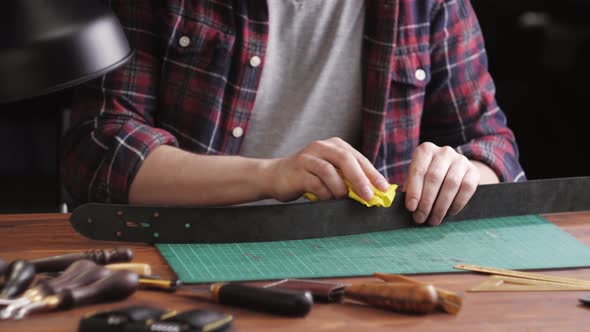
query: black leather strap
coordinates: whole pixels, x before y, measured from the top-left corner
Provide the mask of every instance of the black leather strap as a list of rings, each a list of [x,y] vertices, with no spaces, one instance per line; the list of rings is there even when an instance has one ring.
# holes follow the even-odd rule
[[[91,203],[78,207],[71,216],[70,222],[77,231],[91,239],[155,243],[216,243],[291,240],[310,238],[346,235],[411,227],[416,227],[405,207],[405,195],[399,192],[391,208],[368,208],[352,200],[325,201],[314,203],[306,203],[214,208],[169,207],[113,205]],[[519,183],[506,183],[480,186],[466,207],[457,216],[445,218],[445,222],[518,215],[590,210],[590,177],[579,177],[530,181]]]

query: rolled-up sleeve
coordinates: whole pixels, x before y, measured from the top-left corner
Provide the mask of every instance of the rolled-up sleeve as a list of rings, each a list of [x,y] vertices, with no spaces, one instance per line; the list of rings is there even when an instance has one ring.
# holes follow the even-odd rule
[[[522,181],[526,179],[518,158],[518,149],[513,132],[508,128],[506,117],[497,104],[495,97],[495,87],[487,68],[487,60],[482,33],[474,12],[468,0],[441,0],[433,12],[431,28],[431,81],[426,91],[425,106],[421,127],[422,141],[430,141],[436,144],[453,146],[458,151],[470,159],[485,163],[498,175],[501,181]]]
[[[62,146],[61,174],[64,187],[73,197],[82,202],[91,201],[96,202],[127,203],[129,188],[140,166],[150,152],[160,145],[165,144],[178,146],[178,141],[168,132],[155,126],[155,115],[158,105],[158,82],[161,63],[160,50],[162,43],[155,31],[154,11],[149,2],[137,2],[133,5],[125,4],[125,1],[112,1],[113,7],[124,27],[130,43],[135,52],[134,58],[122,67],[98,79],[77,88],[74,93],[71,114],[71,124]]]

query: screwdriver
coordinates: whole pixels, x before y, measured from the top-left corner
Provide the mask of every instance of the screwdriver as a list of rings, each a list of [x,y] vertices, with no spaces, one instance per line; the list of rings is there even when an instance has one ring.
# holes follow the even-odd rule
[[[244,285],[237,283],[215,283],[207,287],[202,285],[196,286],[183,285],[179,280],[148,280],[140,279],[140,287],[163,290],[220,304],[241,307],[257,311],[261,311],[281,315],[296,317],[302,317],[308,314],[313,304],[313,299],[311,293],[307,291],[273,288],[264,288]]]
[[[280,315],[299,317],[305,317],[309,312],[313,304],[313,297],[309,291],[303,291],[287,289],[281,289],[263,288],[243,285],[236,283],[215,283],[211,285],[210,291],[212,300],[217,303],[242,307],[258,311],[263,311]]]
[[[88,259],[102,265],[119,262],[129,262],[133,257],[133,251],[129,248],[116,248],[114,249],[99,249],[42,258],[30,260],[16,260],[9,264],[4,273],[5,278],[5,282],[0,295],[0,299],[9,299],[19,295],[29,287],[33,281],[36,273],[47,272],[56,272],[65,270],[69,265],[78,260],[83,259]]]

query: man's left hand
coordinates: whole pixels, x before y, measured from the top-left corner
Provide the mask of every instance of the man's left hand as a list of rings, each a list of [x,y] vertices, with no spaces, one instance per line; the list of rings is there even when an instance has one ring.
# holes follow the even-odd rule
[[[480,181],[480,170],[467,158],[450,147],[440,147],[427,141],[416,148],[410,165],[408,178],[406,182],[406,208],[413,213],[413,218],[416,223],[421,224],[427,221],[431,225],[438,225],[447,214],[455,215],[465,206],[474,193]]]

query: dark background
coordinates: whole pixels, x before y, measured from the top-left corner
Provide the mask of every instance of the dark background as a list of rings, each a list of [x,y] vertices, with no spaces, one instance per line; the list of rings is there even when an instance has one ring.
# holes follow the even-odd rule
[[[521,153],[521,162],[529,179],[590,175],[587,159],[590,129],[588,122],[590,92],[587,78],[590,73],[590,21],[589,17],[590,1],[576,0],[544,1],[514,0],[471,0],[483,30],[489,58],[490,70],[496,83],[498,102],[508,117],[509,125],[515,132]],[[17,103],[0,105],[0,213],[41,212],[59,211],[59,181],[57,169],[57,156],[61,126],[62,111],[68,107],[71,92],[65,91],[58,94]]]

